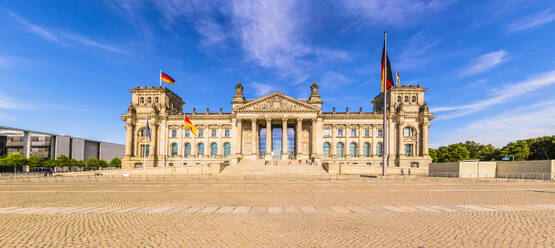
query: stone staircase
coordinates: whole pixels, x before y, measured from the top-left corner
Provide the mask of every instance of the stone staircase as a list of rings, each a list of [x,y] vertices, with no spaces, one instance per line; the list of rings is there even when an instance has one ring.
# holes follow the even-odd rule
[[[225,175],[327,175],[328,173],[319,165],[310,165],[303,163],[299,163],[296,161],[281,160],[277,160],[277,165],[275,165],[273,160],[270,161],[270,165],[265,165],[265,160],[251,160],[243,159],[236,165],[228,166],[219,173]]]

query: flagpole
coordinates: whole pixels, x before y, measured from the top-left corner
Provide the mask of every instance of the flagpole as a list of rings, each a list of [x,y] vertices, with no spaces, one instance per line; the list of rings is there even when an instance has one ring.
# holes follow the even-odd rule
[[[184,165],[184,145],[182,141],[181,144],[180,144],[182,148],[181,161],[181,176],[183,176],[184,172],[183,174],[184,168],[183,169]],[[183,124],[182,131],[182,136],[181,140],[183,140],[184,136],[184,126]]]
[[[388,72],[387,63],[387,54],[386,45],[387,37],[387,33],[388,32],[384,31],[384,62],[383,60],[385,70],[384,71],[383,76],[384,74],[384,92],[383,99],[384,97],[383,122],[383,150],[382,148],[383,156],[383,176],[387,176],[387,143],[387,117],[386,113],[387,109],[386,107],[387,87]]]
[[[162,74],[162,70],[160,70],[159,78],[160,86],[161,88],[161,80]]]

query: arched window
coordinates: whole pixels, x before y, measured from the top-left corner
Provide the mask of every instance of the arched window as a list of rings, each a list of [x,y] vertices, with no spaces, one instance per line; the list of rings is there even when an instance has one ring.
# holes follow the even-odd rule
[[[410,127],[405,127],[404,130],[404,136],[415,136],[415,132],[414,128]]]
[[[376,155],[381,156],[383,156],[383,144],[382,142],[378,142],[376,145]]]
[[[368,157],[370,156],[370,144],[367,142],[366,141],[363,145],[363,156]]]
[[[329,142],[325,142],[323,145],[323,156],[326,157],[330,157],[330,144]]]
[[[409,97],[407,96],[404,97],[404,102],[409,102]]]
[[[191,154],[191,145],[190,143],[186,143],[185,146],[185,157],[189,157]]]
[[[172,143],[171,146],[171,155],[172,157],[176,157],[178,154],[178,144],[176,143]]]
[[[199,143],[198,146],[197,152],[197,156],[200,157],[204,156],[204,145],[203,143]]]
[[[211,145],[211,149],[210,156],[212,157],[216,157],[217,155],[217,143],[212,143]]]
[[[401,96],[397,96],[397,102],[402,102],[402,97]]]
[[[225,143],[224,144],[224,157],[229,157],[231,152],[231,144],[227,142]]]
[[[140,104],[144,104],[144,97],[140,97]]]
[[[357,155],[357,144],[355,142],[351,142],[350,145],[350,156],[352,157],[356,157]]]
[[[141,129],[139,132],[139,136],[141,137],[145,137],[145,129]]]
[[[159,103],[159,97],[155,97],[155,103]]]
[[[413,103],[416,102],[416,96],[412,96],[412,101]]]
[[[336,156],[339,157],[344,157],[344,144],[342,142],[338,142],[336,145]]]
[[[147,103],[150,103],[148,104],[152,103],[152,98],[150,97],[147,98]]]
[[[177,137],[177,130],[173,129],[172,128],[172,132],[171,137],[175,137],[173,138]]]

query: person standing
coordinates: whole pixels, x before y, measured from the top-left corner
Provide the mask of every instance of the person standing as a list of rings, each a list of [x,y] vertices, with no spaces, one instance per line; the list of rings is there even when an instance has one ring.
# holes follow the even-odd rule
[[[402,169],[400,171],[402,176],[403,174],[404,176],[404,169]]]

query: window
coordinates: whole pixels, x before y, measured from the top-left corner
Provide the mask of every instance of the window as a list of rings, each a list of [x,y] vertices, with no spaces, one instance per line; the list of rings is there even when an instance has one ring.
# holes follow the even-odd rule
[[[212,143],[211,145],[211,149],[210,156],[212,157],[216,157],[217,155],[217,143]]]
[[[216,129],[212,129],[211,131],[211,135],[212,137],[216,137],[217,135],[217,130]]]
[[[330,143],[326,142],[323,145],[323,156],[326,157],[330,157]]]
[[[143,167],[142,163],[135,163],[134,168],[142,168]]]
[[[409,102],[409,97],[407,96],[404,97],[404,102]]]
[[[185,137],[190,137],[190,129],[186,129],[185,132]]]
[[[364,132],[364,136],[369,137],[370,136],[369,133],[369,129],[365,129]]]
[[[338,129],[338,137],[343,137],[343,129]]]
[[[174,163],[169,163],[168,166],[173,167],[174,165]]]
[[[200,157],[204,156],[204,145],[203,143],[199,143],[198,146],[197,152],[197,156]]]
[[[351,137],[355,137],[356,135],[356,129],[351,129]]]
[[[412,101],[413,103],[416,102],[416,96],[412,96]]]
[[[363,156],[368,157],[370,156],[370,144],[367,142],[366,141],[363,145]]]
[[[383,132],[382,129],[378,129],[378,137],[382,137],[383,136]]]
[[[178,144],[176,143],[172,143],[171,146],[171,155],[172,157],[176,157],[178,154]]]
[[[139,132],[139,136],[141,137],[145,137],[145,129],[141,129]]]
[[[144,144],[140,146],[141,148],[141,152],[140,156],[143,157],[148,156],[149,154],[149,145],[146,145]]]
[[[338,142],[340,143],[337,143],[336,148],[336,156],[339,157],[344,157],[344,144],[342,142]]]
[[[159,97],[155,97],[155,103],[159,103]]]
[[[356,157],[357,155],[357,144],[355,142],[351,142],[350,145],[350,156],[352,157]]]
[[[140,104],[144,104],[144,97],[140,97]]]
[[[324,129],[324,137],[329,137],[330,135],[330,130],[328,129]]]
[[[414,128],[409,127],[405,127],[404,130],[404,136],[415,136],[415,132]]]
[[[230,129],[225,129],[224,132],[224,136],[226,137],[230,137]]]
[[[378,142],[376,145],[376,155],[381,156],[383,156],[383,144],[382,142]]]
[[[224,157],[229,157],[231,152],[231,144],[227,142],[225,143],[224,144]]]
[[[401,96],[397,96],[397,102],[402,102],[402,97]]]
[[[190,143],[186,143],[185,146],[185,157],[190,157],[191,153],[191,145]]]
[[[198,137],[203,137],[203,129],[199,129],[198,132]]]
[[[147,103],[150,103],[148,104],[152,103],[152,98],[150,97],[147,98]]]
[[[411,162],[410,167],[415,168],[419,168],[419,163],[417,162]]]
[[[172,128],[172,132],[171,137],[175,137],[173,138],[177,137],[177,130],[173,129]]]
[[[405,144],[404,146],[404,150],[405,156],[413,156],[413,144]]]

